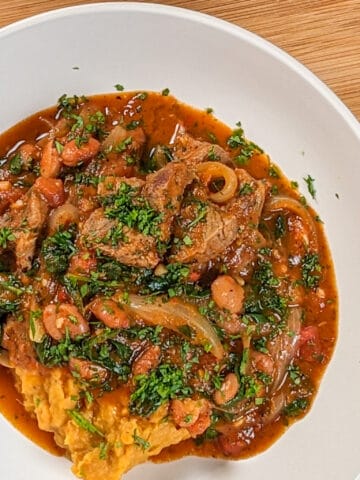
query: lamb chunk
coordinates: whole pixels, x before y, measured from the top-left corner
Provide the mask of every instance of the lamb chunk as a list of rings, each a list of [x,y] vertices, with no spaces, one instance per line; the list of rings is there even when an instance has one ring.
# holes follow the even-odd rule
[[[148,201],[151,207],[163,214],[163,221],[159,224],[160,232],[160,240],[166,242],[170,239],[172,223],[175,216],[179,214],[184,191],[187,185],[191,183],[193,176],[185,164],[177,162],[171,162],[156,172],[148,175],[143,189],[142,194]]]
[[[127,227],[123,227],[123,239],[119,239],[116,245],[112,245],[111,240],[105,240],[110,232],[117,226],[116,220],[109,219],[105,217],[103,208],[99,208],[93,212],[81,228],[80,232],[86,244],[91,246],[125,264],[131,266],[149,268],[153,268],[159,263],[160,259],[156,250],[156,240],[152,237],[143,234]]]
[[[106,176],[99,182],[97,190],[97,194],[100,196],[105,196],[117,193],[122,183],[126,183],[128,185],[133,188],[141,189],[145,182],[143,180],[136,177],[127,178],[125,177]]]
[[[218,161],[232,166],[232,161],[229,154],[224,149],[218,145],[209,143],[204,141],[200,141],[195,139],[188,134],[182,132],[176,137],[173,148],[174,154],[174,158],[186,164],[189,168],[193,169],[198,164],[204,161]]]
[[[252,176],[242,169],[235,169],[239,182],[239,190],[240,194],[232,199],[226,206],[226,211],[233,214],[238,218],[240,225],[247,225],[251,224],[251,226],[257,228],[258,226],[265,199],[266,191],[265,185],[260,181],[255,180]],[[250,190],[249,192],[243,194],[241,193],[244,186],[249,186]]]
[[[25,209],[20,224],[16,233],[16,246],[15,250],[17,267],[22,271],[30,269],[35,252],[36,244],[38,237],[41,232],[46,221],[49,208],[47,203],[36,190],[31,189],[25,197]]]
[[[33,257],[34,257],[37,240],[45,224],[49,208],[47,203],[35,189],[31,188],[22,198],[17,200],[4,215],[0,218],[0,226],[9,228],[13,233],[15,237],[15,247],[16,265],[22,271],[30,269]]]
[[[171,261],[203,264],[215,259],[219,256],[225,254],[225,264],[238,273],[244,273],[250,269],[256,255],[257,249],[264,245],[264,239],[258,230],[258,226],[265,198],[265,186],[251,177],[246,171],[238,169],[236,172],[239,180],[240,190],[243,185],[247,184],[251,187],[249,192],[235,196],[232,200],[222,207],[209,203],[204,202],[204,190],[200,184],[194,190],[199,200],[185,206],[181,211],[181,218],[175,232],[180,239],[188,237],[187,245],[180,241],[179,245],[174,247],[171,257]],[[198,202],[206,207],[206,215],[192,227],[192,225],[198,214]]]
[[[212,204],[208,204],[206,214],[204,220],[191,227],[191,222],[193,222],[196,216],[194,205],[187,206],[182,210],[178,227],[178,233],[184,237],[184,231],[189,239],[188,244],[181,242],[179,246],[175,246],[171,258],[171,262],[192,263],[206,263],[218,257],[229,245],[235,241],[238,229],[238,223],[236,218],[233,214],[222,213],[219,208]]]
[[[23,195],[23,190],[19,188],[14,187],[10,185],[9,188],[4,189],[0,191],[0,214],[3,214],[10,205],[17,200]],[[7,182],[2,182],[3,184]]]
[[[3,338],[1,346],[7,350],[8,352],[10,364],[15,367],[19,367],[28,369],[32,369],[36,368],[37,364],[35,352],[31,342],[29,338],[28,331],[29,326],[28,326],[27,322],[20,322],[13,318],[9,318],[5,325],[4,329]]]
[[[258,249],[265,246],[266,242],[264,238],[258,230],[259,223],[265,199],[266,189],[263,183],[254,179],[244,169],[237,169],[236,171],[239,182],[239,187],[240,195],[236,197],[225,207],[227,212],[233,214],[237,217],[239,224],[239,232],[234,243],[227,248],[224,255],[224,262],[234,274],[238,274],[242,276],[247,276],[252,271]],[[249,186],[249,192],[241,194],[243,186]]]
[[[256,228],[244,227],[243,231],[239,233],[236,239],[224,252],[223,262],[228,268],[230,273],[238,275],[244,278],[248,277],[252,271],[257,257],[257,251],[258,249],[266,246],[266,241],[260,232]]]

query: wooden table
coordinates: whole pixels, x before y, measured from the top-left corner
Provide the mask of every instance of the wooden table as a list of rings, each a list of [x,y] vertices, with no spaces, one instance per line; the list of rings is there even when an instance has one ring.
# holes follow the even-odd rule
[[[158,0],[157,3],[184,7],[213,15],[241,26],[269,40],[283,49],[302,62],[327,84],[343,101],[360,120],[360,0],[177,0]],[[20,19],[45,11],[67,6],[88,3],[94,3],[98,0],[0,0],[0,27]]]

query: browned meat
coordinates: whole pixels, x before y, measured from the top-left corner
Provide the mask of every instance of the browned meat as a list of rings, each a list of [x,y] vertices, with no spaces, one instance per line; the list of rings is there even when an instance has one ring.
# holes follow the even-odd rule
[[[250,224],[257,229],[258,226],[265,199],[266,189],[265,185],[260,181],[256,180],[243,169],[236,169],[236,173],[239,181],[239,190],[240,194],[233,199],[226,208],[227,211],[236,215],[239,221],[240,225],[245,226]]]
[[[239,223],[239,232],[234,243],[226,249],[224,257],[224,263],[230,268],[232,272],[246,277],[252,270],[253,264],[256,258],[256,253],[258,249],[265,246],[266,242],[264,238],[258,230],[259,222],[265,199],[265,187],[262,182],[254,180],[245,170],[237,169],[236,171],[239,181],[239,191],[243,193],[233,199],[233,200],[226,208],[227,211],[235,215]]]
[[[6,322],[4,329],[3,338],[1,346],[7,350],[9,355],[9,359],[12,366],[32,369],[37,366],[36,356],[28,334],[28,326],[27,322],[23,321],[22,322],[11,318]]]
[[[229,268],[231,273],[241,275],[239,276],[246,277],[251,273],[256,257],[256,253],[258,249],[266,246],[266,241],[259,231],[256,228],[246,227],[238,236],[236,240],[225,250],[223,260],[224,264]]]
[[[16,238],[16,247],[15,252],[17,265],[20,270],[25,270],[30,269],[35,250],[37,239],[45,223],[49,209],[46,201],[36,191],[31,189],[25,197],[24,201],[25,207],[20,223],[15,234]]]
[[[10,205],[12,203],[19,199],[23,194],[23,190],[11,186],[10,182],[4,182],[6,181],[2,182],[1,182],[5,188],[2,190],[0,190],[0,214],[2,214]]]
[[[106,254],[127,265],[148,268],[153,268],[158,264],[160,260],[156,250],[156,242],[154,238],[143,234],[127,227],[123,227],[123,239],[119,239],[114,246],[108,236],[117,227],[117,222],[105,217],[103,208],[99,208],[93,212],[81,228],[81,234],[85,243],[92,246]]]
[[[175,247],[171,256],[171,261],[175,262],[190,263],[205,263],[219,256],[236,238],[238,227],[238,222],[234,214],[221,213],[220,209],[212,204],[208,204],[206,214],[204,220],[191,227],[191,223],[196,217],[196,205],[190,205],[181,210],[181,219],[176,232],[181,239],[187,237],[187,243],[180,239],[179,246]]]
[[[160,239],[166,242],[170,239],[172,222],[175,216],[179,214],[184,191],[187,185],[191,183],[193,176],[185,164],[176,162],[171,162],[156,172],[147,176],[146,182],[142,194],[148,200],[151,207],[163,214],[163,219],[159,226],[161,232]]]
[[[106,156],[106,158],[103,162],[100,172],[101,175],[128,176],[133,176],[134,167],[139,161],[142,155],[146,139],[145,134],[141,127],[133,130],[126,130],[123,126],[117,125],[111,131],[107,137],[102,143],[101,147],[102,151]]]
[[[16,263],[17,267],[23,271],[31,268],[31,264],[35,251],[36,243],[37,239],[45,224],[49,208],[47,203],[36,190],[32,188],[21,198],[16,201],[10,208],[0,219],[0,226],[9,228],[12,232],[14,236]]]
[[[183,162],[189,167],[195,166],[199,163],[210,160],[217,161],[227,164],[233,164],[229,155],[220,145],[213,144],[203,141],[196,140],[186,133],[181,132],[176,138],[173,148],[174,148],[174,158]]]
[[[145,182],[141,179],[134,177],[129,178],[123,177],[107,176],[101,180],[101,181],[98,185],[97,194],[100,196],[105,196],[113,194],[117,192],[122,183],[126,183],[128,185],[133,188],[141,189]]]
[[[173,249],[171,261],[187,263],[206,263],[225,253],[225,262],[234,272],[243,274],[247,273],[255,258],[257,249],[264,245],[264,239],[257,229],[265,197],[265,188],[263,184],[255,180],[244,170],[236,170],[239,181],[239,194],[224,207],[219,207],[211,202],[207,204],[205,216],[193,226],[194,221],[199,213],[197,201],[190,203],[181,210],[181,217],[174,233],[181,240]],[[204,189],[199,184],[194,190],[198,198],[205,205]],[[182,241],[186,237],[186,242]]]

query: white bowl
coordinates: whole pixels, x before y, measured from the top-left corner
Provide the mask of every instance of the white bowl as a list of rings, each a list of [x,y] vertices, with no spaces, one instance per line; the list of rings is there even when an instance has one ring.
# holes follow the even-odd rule
[[[247,136],[263,147],[290,178],[300,180],[309,173],[316,179],[318,198],[315,207],[324,221],[335,261],[341,302],[339,339],[335,354],[321,385],[320,392],[310,413],[293,427],[265,453],[247,461],[229,462],[189,458],[173,464],[158,465],[146,464],[127,474],[127,480],[144,477],[150,480],[171,478],[175,480],[214,479],[224,475],[229,480],[262,480],[266,479],[289,480],[354,480],[360,470],[359,449],[360,414],[360,325],[357,303],[360,256],[359,188],[360,182],[360,125],[332,92],[304,67],[277,48],[252,34],[220,20],[189,11],[151,4],[121,3],[105,3],[88,5],[55,11],[25,20],[0,30],[0,132],[32,113],[52,104],[64,93],[88,94],[112,91],[117,82],[129,89],[161,90],[167,86],[181,100],[202,108],[212,106],[219,118],[232,125],[240,119],[245,127]],[[72,479],[68,462],[48,454],[23,437],[0,417],[0,464],[3,477],[18,480],[29,477],[49,480]]]

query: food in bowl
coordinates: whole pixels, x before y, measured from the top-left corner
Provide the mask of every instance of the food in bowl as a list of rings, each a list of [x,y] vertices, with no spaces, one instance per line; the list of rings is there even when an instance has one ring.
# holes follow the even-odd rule
[[[265,449],[294,421],[309,410],[334,347],[337,329],[337,298],[333,267],[321,221],[299,193],[296,182],[290,182],[259,147],[246,139],[240,125],[233,131],[214,117],[210,109],[201,112],[181,103],[166,92],[131,92],[84,97],[62,95],[56,106],[24,120],[1,136],[0,239],[1,384],[6,392],[0,404],[7,417],[14,406],[9,381],[14,383],[24,408],[20,429],[31,416],[42,431],[50,432],[58,448],[73,461],[73,473],[88,480],[102,478],[115,479],[145,460],[162,461],[189,454],[235,459],[247,457]],[[35,429],[27,434],[38,439]]]

